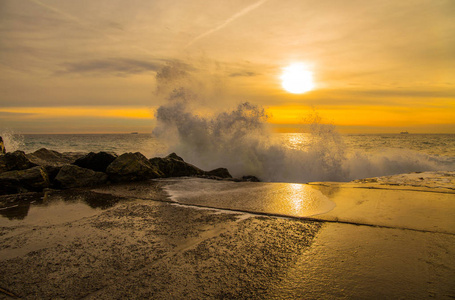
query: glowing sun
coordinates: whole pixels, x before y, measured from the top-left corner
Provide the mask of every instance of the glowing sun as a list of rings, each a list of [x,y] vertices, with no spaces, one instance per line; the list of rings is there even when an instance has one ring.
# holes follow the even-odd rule
[[[281,76],[282,85],[283,89],[291,93],[297,94],[301,94],[310,91],[314,89],[313,73],[307,69],[305,65],[301,63],[293,63],[283,69],[283,72]]]

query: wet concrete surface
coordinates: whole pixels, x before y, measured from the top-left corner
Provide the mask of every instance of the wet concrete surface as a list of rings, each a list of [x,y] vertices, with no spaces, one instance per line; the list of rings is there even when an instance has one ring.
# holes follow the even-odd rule
[[[453,284],[455,277],[455,237],[452,235],[387,228],[331,223],[325,225],[320,231],[309,249],[299,256],[296,263],[288,270],[287,274],[275,291],[272,298],[279,299],[284,294],[289,299],[453,299],[455,295],[455,288]]]
[[[19,205],[10,199],[1,199],[0,238],[0,298],[13,298],[7,293],[26,299],[145,299],[322,299],[345,298],[349,299],[392,298],[455,298],[455,235],[447,233],[324,222],[320,220],[289,218],[271,214],[267,216],[237,211],[235,207],[223,207],[230,210],[206,208],[200,203],[178,203],[163,190],[170,182],[154,181],[144,183],[117,185],[89,190],[74,190],[63,192],[50,192],[46,195],[32,195],[21,202],[29,205],[26,215],[20,218],[6,212],[5,207]],[[251,198],[254,192],[236,195],[239,202],[260,201]],[[319,190],[331,202],[337,194]],[[214,199],[220,192],[211,194]]]

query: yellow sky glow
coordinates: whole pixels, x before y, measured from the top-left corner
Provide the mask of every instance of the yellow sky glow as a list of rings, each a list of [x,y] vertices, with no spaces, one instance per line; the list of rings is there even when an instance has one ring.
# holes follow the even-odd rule
[[[418,120],[413,122],[414,125],[422,125],[428,123],[427,120],[432,120],[433,124],[449,124],[453,123],[453,115],[452,111],[445,109],[432,108],[428,109],[418,109],[394,107],[354,107],[338,107],[318,109],[317,112],[323,119],[323,123],[332,123],[342,126],[389,126],[393,127],[400,126],[409,126],[410,122],[416,119]],[[269,121],[272,124],[304,124],[308,122],[308,117],[313,111],[307,107],[297,106],[278,106],[268,108],[266,113],[270,116]]]
[[[0,112],[19,114],[24,114],[24,118],[32,119],[49,118],[85,117],[110,118],[145,119],[153,119],[153,114],[151,109],[146,107],[144,108],[119,107],[115,108],[97,107],[24,107],[16,108],[12,107],[13,108],[0,108]]]
[[[261,0],[236,1],[182,1],[177,4],[164,0],[137,0],[133,5],[120,1],[31,0],[27,1],[6,1],[1,7],[2,33],[0,37],[0,128],[9,128],[18,133],[46,132],[54,127],[62,132],[89,131],[96,127],[97,132],[117,132],[154,126],[153,110],[166,102],[170,95],[161,93],[157,74],[171,64],[183,66],[187,82],[170,73],[164,76],[170,92],[182,86],[190,87],[193,94],[190,98],[198,100],[190,107],[207,115],[233,109],[240,103],[247,102],[264,107],[272,116],[268,122],[277,127],[302,123],[302,116],[314,109],[326,120],[350,132],[395,132],[399,126],[412,132],[455,132],[455,26],[453,20],[453,1],[441,0],[398,1],[394,0],[347,1],[325,1],[291,0],[285,2]],[[285,91],[282,86],[283,69],[294,63],[301,63],[311,72],[313,83],[306,88],[292,89],[296,94]],[[294,85],[295,77],[287,82]]]

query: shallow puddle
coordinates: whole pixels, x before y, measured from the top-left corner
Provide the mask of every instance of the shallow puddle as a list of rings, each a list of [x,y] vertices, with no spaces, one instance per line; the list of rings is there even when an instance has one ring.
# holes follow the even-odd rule
[[[64,191],[40,193],[36,193],[25,195],[9,196],[9,203],[0,208],[0,226],[7,227],[21,225],[48,225],[69,222],[98,214],[102,210],[111,207],[120,201],[125,200],[127,198],[117,197],[107,194],[101,194],[89,191]],[[15,201],[11,201],[12,197],[16,197]]]
[[[317,189],[309,185],[285,183],[243,182],[217,181],[197,178],[188,178],[184,179],[173,179],[164,181],[168,183],[163,189],[169,193],[172,200],[183,204],[190,204],[218,208],[277,215],[281,215],[299,217],[307,217],[326,213],[334,209],[335,205],[327,196]]]

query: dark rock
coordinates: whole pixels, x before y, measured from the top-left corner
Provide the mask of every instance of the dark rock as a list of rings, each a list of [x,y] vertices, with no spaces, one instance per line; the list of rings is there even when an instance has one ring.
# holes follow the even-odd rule
[[[155,166],[163,173],[165,177],[172,177],[195,176],[203,176],[209,178],[232,178],[229,172],[226,168],[220,168],[210,171],[206,172],[195,166],[191,164],[184,161],[181,157],[174,153],[172,153],[167,156],[163,158],[157,157],[150,159],[151,164]]]
[[[76,160],[73,164],[83,168],[91,169],[92,170],[102,172],[106,172],[107,167],[115,160],[117,156],[106,152],[101,152],[97,153],[91,152],[86,155]]]
[[[62,154],[64,158],[68,160],[70,164],[74,162],[78,159],[85,156],[88,153],[84,152],[63,152]]]
[[[173,159],[178,160],[183,162],[184,161],[183,158],[182,158],[175,153],[174,152],[165,157],[165,159]]]
[[[0,174],[0,194],[5,194],[20,193],[34,191],[41,191],[45,188],[49,187],[49,179],[47,174],[44,168],[40,166],[35,167],[23,170],[16,170],[4,172]]]
[[[106,183],[108,178],[106,174],[101,172],[96,172],[92,170],[83,168],[73,165],[64,165],[60,170],[54,180],[54,185],[60,188],[90,187],[100,185]]]
[[[150,159],[150,163],[158,169],[163,173],[165,177],[172,177],[193,176],[204,175],[206,172],[202,170],[193,165],[186,162],[180,157],[173,153],[164,158],[160,158],[158,157]]]
[[[261,182],[256,176],[248,175],[249,176],[244,176],[242,177],[242,181],[253,182]]]
[[[37,166],[37,165],[33,163],[28,159],[23,151],[16,150],[18,151],[10,152],[0,156],[0,173],[3,172],[15,170],[23,170],[31,168]]]
[[[50,183],[50,187],[53,187],[55,178],[58,174],[60,170],[63,167],[59,166],[55,166],[47,165],[42,167],[46,168],[45,169],[48,175]]]
[[[0,135],[0,155],[2,155],[6,154],[6,151],[2,137]]]
[[[149,162],[156,168],[160,170],[160,172],[162,172],[165,177],[169,177],[167,176],[166,167],[166,159],[158,157],[154,157],[154,158],[149,159]]]
[[[53,150],[49,150],[45,148],[42,148],[34,152],[27,154],[27,158],[32,162],[38,165],[45,166],[61,166],[66,165],[72,163],[75,159],[70,155],[66,155]]]
[[[223,178],[232,178],[231,174],[229,172],[226,168],[218,168],[207,172],[205,172],[205,175],[209,176],[213,176]]]
[[[145,156],[138,152],[134,153],[125,153],[116,158],[107,168],[106,171],[112,181],[118,182],[148,180],[149,179],[163,177],[163,173],[156,167],[158,166],[152,164]]]

